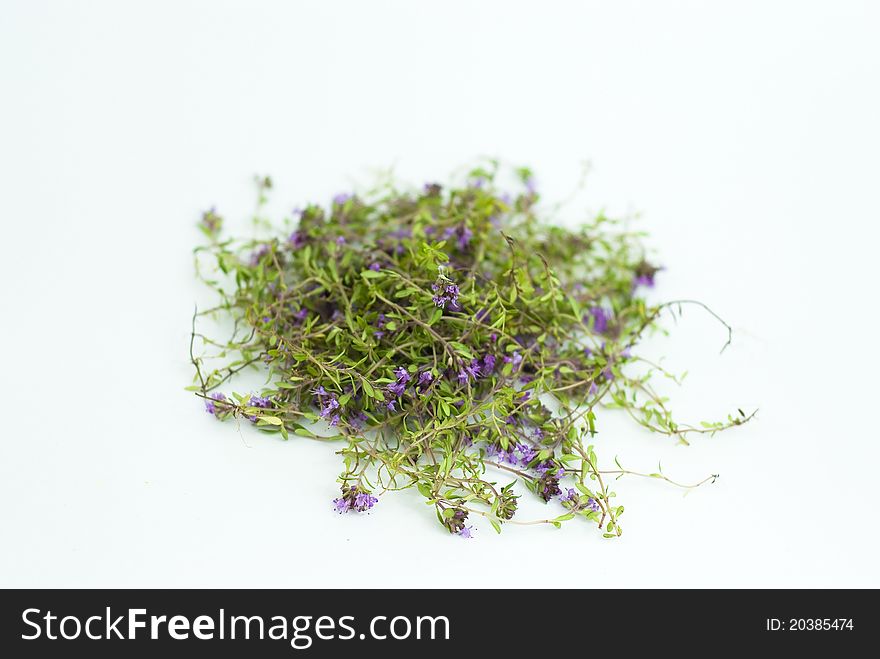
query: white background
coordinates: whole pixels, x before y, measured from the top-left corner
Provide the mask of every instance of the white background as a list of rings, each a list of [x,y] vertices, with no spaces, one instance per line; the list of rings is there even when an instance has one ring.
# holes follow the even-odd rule
[[[158,2],[4,2],[0,19],[0,191],[3,359],[0,380],[0,586],[671,586],[879,586],[876,294],[880,159],[880,11],[871,2]],[[271,439],[215,422],[183,388],[192,380],[187,354],[190,314],[205,294],[194,282],[191,259],[199,212],[213,204],[241,230],[253,205],[252,175],[267,172],[277,181],[271,208],[278,218],[306,199],[323,200],[389,166],[411,183],[443,179],[481,154],[533,166],[546,200],[560,200],[575,186],[584,160],[593,163],[585,194],[564,212],[570,221],[603,207],[612,213],[638,212],[665,269],[655,298],[689,297],[706,301],[735,326],[734,344],[719,357],[724,331],[695,309],[645,349],[691,375],[672,396],[683,417],[696,421],[760,407],[754,424],[686,447],[647,433],[612,412],[602,415],[597,449],[608,462],[616,453],[626,465],[692,481],[717,471],[722,479],[687,496],[656,481],[622,480],[616,489],[626,508],[623,538],[608,542],[589,526],[507,528],[501,537],[482,525],[471,542],[445,534],[417,494],[386,495],[370,516],[337,516],[330,510],[340,464],[331,445]]]

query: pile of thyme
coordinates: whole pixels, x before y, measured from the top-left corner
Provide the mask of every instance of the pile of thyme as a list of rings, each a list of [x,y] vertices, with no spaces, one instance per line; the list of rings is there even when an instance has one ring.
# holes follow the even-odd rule
[[[368,511],[386,491],[415,487],[450,533],[470,538],[474,518],[482,515],[498,532],[505,523],[560,525],[578,517],[596,524],[606,538],[620,536],[623,509],[609,483],[626,474],[672,481],[661,473],[636,473],[623,468],[601,468],[594,447],[598,408],[621,408],[643,427],[684,441],[693,433],[713,433],[749,420],[741,411],[721,423],[678,424],[649,380],[662,368],[638,357],[635,348],[647,332],[657,328],[661,313],[691,301],[649,305],[640,292],[653,285],[658,268],[646,259],[640,236],[602,213],[574,231],[542,222],[531,171],[518,169],[515,195],[499,190],[497,165],[471,171],[464,185],[448,189],[432,183],[415,192],[388,185],[365,195],[339,194],[328,206],[310,205],[295,212],[281,232],[262,219],[266,239],[234,240],[223,237],[221,216],[213,209],[204,213],[199,224],[209,243],[196,249],[197,274],[219,294],[219,304],[194,315],[190,354],[196,373],[192,388],[215,418],[246,420],[265,432],[341,441],[341,492],[333,503],[339,513]],[[525,522],[517,519],[519,484],[551,507],[547,518]],[[266,385],[260,392],[234,393],[228,390],[234,376],[249,368],[266,369]],[[197,322],[207,315],[230,322],[231,337],[220,341],[197,331]],[[260,178],[260,213],[272,181]]]

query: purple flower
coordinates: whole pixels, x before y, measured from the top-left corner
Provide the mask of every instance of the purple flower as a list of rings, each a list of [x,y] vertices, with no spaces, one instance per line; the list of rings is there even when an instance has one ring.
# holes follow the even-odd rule
[[[327,419],[334,412],[340,408],[338,400],[333,395],[326,403],[322,403],[321,411],[319,417]]]
[[[609,381],[613,381],[615,378],[612,370],[610,366],[607,366],[602,372],[602,374],[608,382]]]
[[[637,288],[638,286],[653,287],[655,283],[655,275],[661,269],[643,260],[635,267],[633,282],[633,288]]]
[[[395,406],[396,402],[395,400],[391,400],[386,403],[386,408],[391,412],[396,412]]]
[[[387,386],[387,390],[397,397],[402,396],[405,391],[406,383],[401,382],[397,381],[399,382],[392,383]]]
[[[438,307],[443,308],[449,307],[449,309],[455,311],[461,309],[458,299],[460,292],[459,288],[456,284],[452,283],[445,284],[441,282],[437,282],[432,285],[432,290],[436,293],[432,298],[433,303]]]
[[[538,492],[542,499],[547,502],[555,496],[561,494],[558,478],[544,474],[538,484]]]
[[[522,357],[518,351],[514,351],[511,355],[507,355],[503,357],[504,363],[508,363],[512,364],[513,370],[517,370],[522,361]]]
[[[304,308],[301,308],[293,314],[293,319],[294,317],[296,323],[300,323],[305,320],[308,315],[308,309]]]
[[[525,180],[525,184],[527,191],[530,195],[534,195],[536,192],[536,183],[533,177],[530,177]]]
[[[271,399],[268,397],[260,397],[252,394],[248,402],[248,406],[252,407],[256,407],[266,409],[271,407]]]
[[[588,392],[590,396],[596,395],[598,392],[598,387],[595,382],[594,380],[590,385]]]
[[[494,332],[490,334],[490,339],[492,342],[496,342],[497,338],[497,333]]]
[[[360,492],[355,496],[354,507],[356,511],[363,512],[370,509],[378,502],[378,498],[366,492]]]
[[[575,502],[578,498],[576,491],[572,488],[568,488],[565,493],[560,496],[560,500],[564,502]]]
[[[337,512],[341,514],[347,512],[365,512],[369,510],[378,502],[377,498],[368,492],[366,492],[357,487],[352,486],[348,488],[343,488],[342,496],[333,500],[334,506]]]
[[[333,197],[333,203],[336,205],[343,205],[352,198],[352,195],[348,193],[339,193]]]
[[[595,333],[602,334],[606,332],[608,328],[608,324],[612,317],[612,313],[604,308],[597,306],[590,309],[589,315],[584,317],[583,321],[588,324],[592,321],[592,326]]]
[[[371,494],[364,492],[359,492],[354,499],[354,508],[360,513],[373,507],[379,500]]]
[[[586,507],[594,512],[600,512],[601,508],[597,501],[590,497],[587,502]]]
[[[484,185],[487,180],[483,177],[479,176],[477,177],[471,178],[469,182],[469,186],[475,189],[481,189]]]
[[[318,397],[318,404],[320,408],[320,418],[327,419],[336,416],[338,424],[338,412],[341,408],[335,394],[328,393],[322,385],[312,392]]]
[[[377,271],[381,270],[381,266],[378,262],[374,262],[369,265],[369,270],[373,271]]]
[[[520,464],[526,466],[533,461],[537,454],[536,449],[524,443],[517,443],[516,449],[520,454]]]
[[[404,393],[407,383],[412,379],[409,373],[404,367],[398,367],[394,372],[397,379],[394,383],[388,385],[387,390],[396,396],[400,396]]]
[[[292,233],[288,239],[288,242],[295,248],[299,248],[303,246],[306,242],[304,234],[298,230]]]
[[[456,533],[462,538],[469,539],[473,538],[472,531],[474,526],[462,526],[460,530]]]
[[[471,379],[476,380],[481,375],[480,367],[480,363],[478,359],[475,358],[471,360],[470,364],[464,364],[459,372],[457,376],[458,382],[463,385],[467,383]]]
[[[226,396],[220,392],[210,394],[209,399],[205,399],[205,411],[213,415],[218,416],[222,409],[215,405],[215,401],[226,401]]]
[[[341,246],[345,244],[346,240],[344,236],[339,236],[335,241],[337,245]]]
[[[487,375],[494,371],[496,362],[495,356],[491,354],[488,354],[483,357],[482,372]]]

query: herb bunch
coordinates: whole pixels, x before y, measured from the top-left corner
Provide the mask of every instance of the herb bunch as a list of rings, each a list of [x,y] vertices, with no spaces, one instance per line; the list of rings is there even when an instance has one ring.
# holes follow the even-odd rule
[[[672,375],[635,354],[639,340],[656,328],[663,310],[674,312],[689,300],[649,306],[640,292],[653,284],[659,268],[646,259],[640,236],[602,213],[574,231],[542,222],[532,173],[520,168],[516,194],[502,192],[496,182],[498,167],[471,170],[466,184],[446,190],[436,183],[414,192],[388,185],[365,195],[338,194],[328,206],[310,205],[296,212],[283,233],[262,221],[271,238],[234,241],[223,236],[221,215],[207,210],[199,224],[209,243],[196,249],[198,275],[219,295],[219,305],[194,315],[190,354],[196,371],[193,389],[216,418],[246,420],[264,432],[340,441],[343,466],[335,509],[340,513],[368,511],[386,491],[416,487],[448,532],[470,538],[475,517],[485,517],[498,532],[507,523],[556,525],[579,517],[597,525],[605,537],[620,536],[622,508],[609,484],[624,474],[658,478],[683,487],[697,487],[675,483],[661,473],[642,473],[600,466],[594,446],[599,407],[621,408],[646,429],[685,441],[690,434],[716,432],[751,419],[741,411],[723,421],[694,426],[677,422],[649,381],[655,374]],[[556,509],[544,519],[519,521],[517,484]],[[249,368],[266,369],[266,387],[257,393],[222,392],[236,375]],[[197,321],[207,315],[230,322],[230,337],[221,341],[196,331]],[[259,180],[261,209],[272,183],[268,178]]]

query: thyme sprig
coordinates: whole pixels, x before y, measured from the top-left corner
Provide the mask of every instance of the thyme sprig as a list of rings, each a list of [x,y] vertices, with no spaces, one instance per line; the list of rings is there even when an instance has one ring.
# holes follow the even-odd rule
[[[326,207],[314,204],[297,211],[283,234],[261,219],[268,238],[235,241],[223,237],[222,218],[213,208],[199,222],[208,244],[196,249],[197,275],[218,294],[219,304],[194,314],[190,353],[196,374],[193,389],[217,419],[245,419],[264,432],[340,441],[343,465],[336,511],[366,512],[388,491],[415,487],[449,532],[470,538],[473,517],[485,517],[499,533],[503,524],[553,524],[581,518],[596,524],[606,538],[620,536],[623,511],[609,482],[627,475],[660,479],[688,489],[716,479],[715,474],[695,484],[680,484],[660,472],[646,473],[600,467],[595,449],[598,408],[621,408],[643,427],[686,443],[690,434],[713,433],[747,422],[755,413],[730,415],[725,421],[691,425],[677,421],[650,382],[657,374],[676,377],[634,352],[645,333],[658,328],[662,313],[696,303],[726,326],[730,342],[730,327],[703,303],[684,300],[650,306],[640,292],[653,285],[659,268],[646,259],[642,236],[602,213],[575,230],[554,226],[540,220],[539,198],[529,169],[517,169],[518,193],[505,193],[496,182],[498,167],[471,170],[466,184],[446,190],[436,183],[414,192],[389,185],[365,195],[340,194]],[[542,520],[519,521],[517,483],[557,510]],[[258,393],[222,393],[240,372],[254,368],[266,370],[267,386]],[[229,323],[230,335],[221,341],[196,330],[206,315]],[[259,178],[259,218],[272,181]]]

